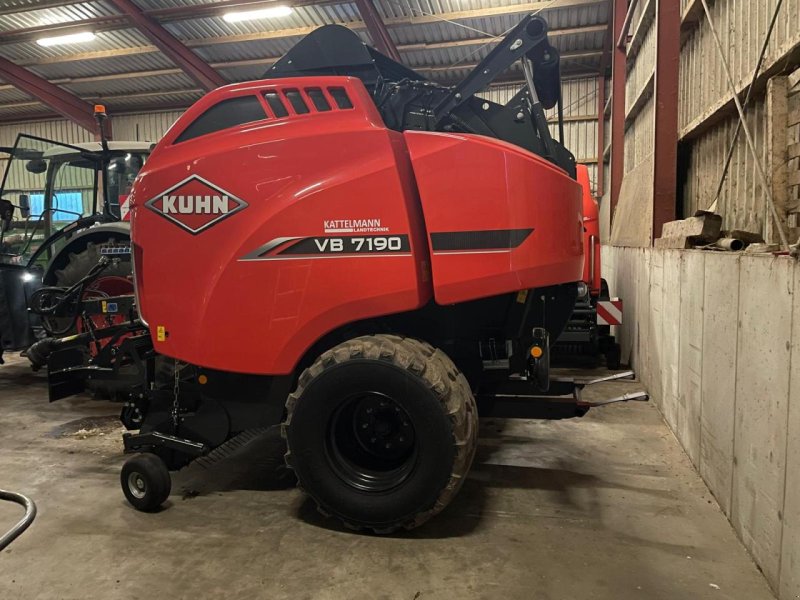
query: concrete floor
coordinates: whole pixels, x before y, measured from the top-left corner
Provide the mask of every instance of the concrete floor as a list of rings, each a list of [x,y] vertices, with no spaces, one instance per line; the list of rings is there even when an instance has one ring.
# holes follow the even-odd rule
[[[47,404],[44,376],[32,374],[21,359],[0,368],[0,486],[30,494],[40,507],[36,523],[0,557],[0,599],[172,598],[367,599],[499,598],[508,599],[768,599],[774,596],[656,410],[649,404],[619,405],[593,411],[582,420],[556,422],[487,420],[482,423],[482,437],[473,471],[453,504],[421,529],[388,538],[350,533],[318,515],[311,503],[275,472],[284,449],[273,431],[255,439],[234,456],[205,469],[195,465],[175,475],[169,506],[158,514],[139,514],[125,503],[117,480],[122,457],[116,405],[82,398]],[[20,518],[17,507],[1,503],[0,530]],[[632,391],[637,384],[604,384],[593,395]]]

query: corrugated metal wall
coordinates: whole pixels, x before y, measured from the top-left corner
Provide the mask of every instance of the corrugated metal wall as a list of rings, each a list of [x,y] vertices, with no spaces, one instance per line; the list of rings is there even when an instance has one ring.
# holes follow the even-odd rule
[[[716,211],[723,216],[723,226],[727,229],[743,229],[748,231],[763,232],[768,214],[768,208],[755,165],[744,135],[740,134],[734,152],[730,169],[720,196]],[[690,153],[688,170],[684,184],[684,195],[683,210],[684,216],[691,216],[697,210],[708,210],[715,200],[723,168],[734,132],[739,121],[738,116],[733,116],[717,125],[686,147],[683,151]],[[762,164],[766,164],[766,103],[762,97],[756,101],[747,112],[747,121]]]
[[[627,65],[626,98],[625,151],[624,161],[625,173],[629,173],[637,167],[653,153],[654,145],[655,112],[652,98],[656,45],[656,29],[653,15],[655,0],[642,0],[637,7],[632,23]]]
[[[724,163],[739,117],[729,112],[720,122],[718,114],[731,95],[721,59],[701,6],[693,17],[684,23],[684,41],[681,54],[679,132],[685,143],[680,150],[689,155],[682,157],[688,164],[688,170],[683,175],[683,216],[690,216],[695,210],[708,208],[714,201]],[[715,26],[721,38],[737,89],[741,91],[751,80],[777,0],[744,1],[740,0],[717,0],[709,4]],[[719,200],[717,210],[723,217],[725,227],[765,233],[765,225],[768,221],[766,197],[758,178],[756,163],[742,134],[738,141],[728,177]],[[791,54],[800,41],[800,0],[785,0],[765,56],[763,71],[777,64],[784,68],[792,68]],[[762,164],[766,164],[766,118],[765,93],[760,92],[747,111],[749,124]],[[684,15],[692,3],[682,0]],[[718,121],[710,127],[709,117]]]
[[[67,120],[49,120],[30,122],[16,123],[0,125],[0,146],[13,146],[18,135],[22,133],[65,143],[79,143],[92,141],[94,137],[86,130]],[[137,114],[129,114],[113,117],[112,122],[114,139],[128,141],[158,141],[165,132],[184,111],[171,111]],[[7,155],[0,154],[0,174],[5,171],[7,160]]]
[[[598,129],[597,112],[598,77],[566,79],[562,87],[565,120],[564,133],[566,146],[575,156],[578,162],[588,166],[593,193],[597,194],[596,184],[597,180]],[[490,87],[488,91],[480,95],[489,100],[502,104],[507,103],[521,88],[521,82]],[[553,123],[557,118],[557,113],[555,109],[547,112],[551,133],[557,140],[558,132],[557,124]]]

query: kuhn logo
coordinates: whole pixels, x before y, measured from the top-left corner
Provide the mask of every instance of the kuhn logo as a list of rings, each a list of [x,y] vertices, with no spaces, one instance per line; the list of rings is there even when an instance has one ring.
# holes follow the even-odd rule
[[[179,226],[193,234],[199,233],[248,206],[246,202],[197,175],[193,175],[171,187],[145,203],[147,207]]]

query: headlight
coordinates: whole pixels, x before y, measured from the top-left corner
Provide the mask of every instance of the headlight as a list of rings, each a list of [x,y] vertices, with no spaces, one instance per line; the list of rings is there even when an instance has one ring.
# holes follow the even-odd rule
[[[24,272],[21,277],[23,282],[27,283],[28,282],[32,281],[35,277],[35,275],[29,272]]]
[[[578,296],[579,298],[583,298],[587,296],[589,294],[589,290],[588,285],[584,282],[582,281],[578,283]]]

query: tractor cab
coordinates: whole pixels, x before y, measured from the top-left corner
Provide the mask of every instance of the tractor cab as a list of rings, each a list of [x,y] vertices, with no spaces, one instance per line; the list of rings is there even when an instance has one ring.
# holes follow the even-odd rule
[[[30,295],[43,285],[70,284],[66,279],[77,277],[80,269],[70,268],[70,255],[79,255],[89,247],[89,233],[99,234],[102,228],[114,228],[113,234],[102,233],[104,238],[127,243],[127,216],[127,197],[134,180],[149,154],[151,145],[147,142],[91,142],[72,145],[21,134],[12,148],[0,148],[0,152],[9,154],[0,192],[0,306],[5,305],[6,310],[0,312],[0,357],[3,350],[22,350],[35,341],[39,327],[38,319],[28,317]]]
[[[145,142],[109,142],[107,154],[99,142],[70,145],[21,134],[12,149],[3,149],[11,155],[0,190],[0,213],[2,217],[0,228],[0,263],[45,267],[64,242],[44,244],[52,235],[85,218],[104,217],[111,221],[124,220],[127,212],[126,199],[135,178],[149,153],[150,144]]]

